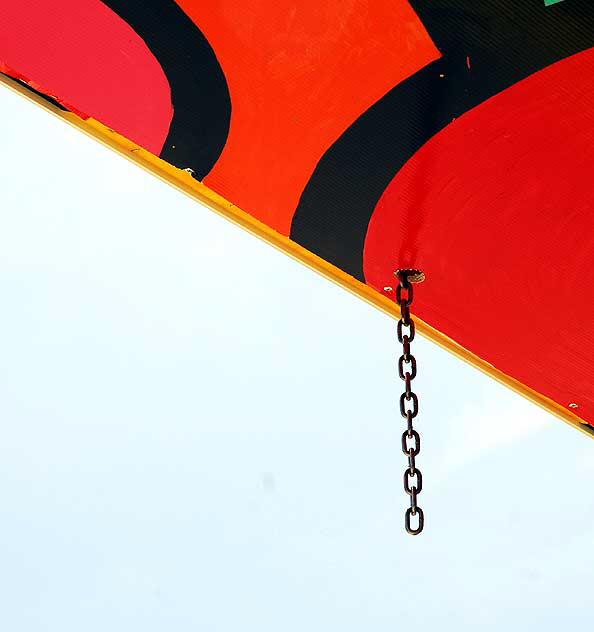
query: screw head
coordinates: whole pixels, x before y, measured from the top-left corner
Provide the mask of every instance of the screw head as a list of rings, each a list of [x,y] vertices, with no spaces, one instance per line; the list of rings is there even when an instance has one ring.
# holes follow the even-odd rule
[[[404,274],[408,279],[412,283],[419,283],[424,281],[426,277],[424,273],[420,270],[416,269],[399,269],[394,272],[394,276],[399,279],[399,274]]]

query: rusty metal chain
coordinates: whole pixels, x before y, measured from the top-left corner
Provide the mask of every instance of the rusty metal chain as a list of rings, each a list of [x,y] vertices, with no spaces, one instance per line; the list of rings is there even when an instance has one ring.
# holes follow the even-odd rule
[[[417,535],[424,529],[424,516],[423,511],[417,504],[417,496],[422,492],[422,474],[416,466],[415,458],[420,452],[420,436],[413,426],[413,420],[418,414],[418,396],[413,392],[411,384],[417,374],[417,365],[415,357],[411,353],[410,345],[415,337],[415,326],[410,314],[410,306],[413,300],[413,282],[423,280],[424,276],[419,270],[398,270],[395,274],[399,281],[396,291],[396,301],[399,306],[401,315],[397,325],[398,341],[403,345],[403,352],[398,361],[398,370],[400,378],[405,382],[405,390],[400,397],[400,412],[407,422],[407,428],[402,435],[402,451],[408,458],[408,467],[404,473],[404,489],[410,497],[410,505],[405,514],[405,527],[407,532],[412,535]],[[413,518],[417,518],[417,526],[413,527],[411,523]]]

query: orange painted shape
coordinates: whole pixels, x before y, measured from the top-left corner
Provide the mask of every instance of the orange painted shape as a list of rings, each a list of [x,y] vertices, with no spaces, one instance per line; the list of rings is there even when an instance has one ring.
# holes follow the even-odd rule
[[[180,6],[200,28],[213,48],[225,74],[231,94],[232,110],[229,138],[220,159],[204,181],[208,186],[281,234],[288,235],[292,217],[301,193],[317,163],[327,149],[356,118],[394,86],[440,55],[407,0],[253,0],[223,0],[207,3],[202,0],[176,0]]]

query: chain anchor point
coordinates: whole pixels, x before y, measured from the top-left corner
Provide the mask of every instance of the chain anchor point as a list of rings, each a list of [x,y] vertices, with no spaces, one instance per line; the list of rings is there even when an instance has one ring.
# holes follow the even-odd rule
[[[399,279],[403,278],[407,279],[410,283],[419,283],[423,282],[426,278],[425,273],[418,269],[398,269],[394,272],[394,276]]]

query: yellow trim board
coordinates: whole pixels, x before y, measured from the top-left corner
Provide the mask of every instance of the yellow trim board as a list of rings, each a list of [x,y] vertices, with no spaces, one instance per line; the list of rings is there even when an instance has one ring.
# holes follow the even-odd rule
[[[396,303],[359,281],[265,225],[193,178],[190,174],[167,163],[94,119],[84,120],[71,112],[63,111],[17,82],[0,74],[0,83],[67,122],[188,195],[285,253],[397,320],[400,315]],[[594,438],[594,428],[583,422],[579,417],[555,402],[504,373],[464,348],[448,337],[416,317],[416,329],[425,337],[462,360],[588,435]]]

